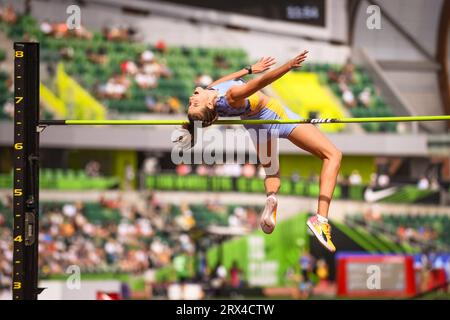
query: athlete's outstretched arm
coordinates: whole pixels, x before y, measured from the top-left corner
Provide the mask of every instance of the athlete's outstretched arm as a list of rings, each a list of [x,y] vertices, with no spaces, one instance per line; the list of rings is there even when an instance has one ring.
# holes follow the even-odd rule
[[[264,57],[259,60],[259,61],[252,65],[251,64],[252,74],[257,74],[265,71],[271,67],[272,65],[276,63],[275,59],[271,57]],[[225,76],[215,81],[208,86],[208,88],[209,88],[223,82],[239,78],[249,74],[248,70],[245,68],[231,74]]]
[[[300,54],[279,67],[272,70],[268,72],[262,76],[258,78],[250,80],[249,82],[243,85],[232,87],[227,93],[227,97],[230,102],[234,102],[242,100],[246,98],[270,84],[280,78],[292,69],[300,67],[302,62],[306,59],[308,51],[306,50]]]

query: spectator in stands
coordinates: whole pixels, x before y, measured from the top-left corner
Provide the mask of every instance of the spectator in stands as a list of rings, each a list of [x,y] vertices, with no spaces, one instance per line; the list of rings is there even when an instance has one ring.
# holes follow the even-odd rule
[[[43,34],[47,36],[47,35],[51,35],[53,32],[53,26],[46,18],[40,25],[40,29]]]
[[[145,103],[146,107],[149,111],[150,112],[154,112],[157,105],[157,101],[154,96],[148,95],[146,95],[145,99]]]
[[[14,117],[14,103],[11,101],[6,101],[4,105],[3,106],[3,113],[9,117],[9,118],[13,119]]]
[[[418,181],[417,186],[418,189],[423,190],[428,190],[430,187],[430,181],[428,180],[426,176],[422,175]]]
[[[353,93],[347,85],[343,85],[345,86],[342,86],[342,99],[344,103],[347,108],[352,108],[356,107],[357,103],[357,102]]]
[[[241,165],[237,163],[226,163],[228,164],[224,164],[224,174],[225,176],[236,177],[240,177],[241,175]]]
[[[207,166],[203,164],[201,164],[197,166],[196,170],[196,174],[199,176],[206,176],[210,175],[210,168]]]
[[[372,98],[371,91],[369,87],[367,87],[363,89],[358,96],[358,99],[361,104],[366,107],[370,107]]]
[[[68,28],[66,23],[54,23],[52,27],[52,36],[59,39],[67,37],[68,33]]]
[[[362,178],[358,170],[354,169],[349,177],[349,184],[352,185],[361,185],[362,183]]]
[[[12,5],[8,4],[10,5],[8,5],[0,11],[0,20],[3,21],[8,24],[12,25],[16,23],[17,21],[17,15]]]
[[[382,174],[378,175],[377,182],[378,186],[382,187],[386,187],[390,185],[390,179],[389,175],[385,173],[380,173]]]
[[[59,55],[65,60],[72,60],[74,57],[75,52],[73,48],[74,47],[68,46],[64,46],[66,47],[62,47],[59,51]]]
[[[230,286],[233,288],[240,288],[241,286],[241,269],[240,269],[237,261],[235,260],[234,260],[230,269]]]
[[[242,176],[249,178],[254,177],[256,173],[256,169],[255,165],[248,163],[247,163],[243,165],[242,170]]]
[[[186,164],[182,163],[177,165],[176,170],[177,175],[182,176],[184,176],[190,174],[192,170],[191,168],[192,167]]]
[[[229,64],[225,56],[219,54],[214,57],[214,66],[219,69],[226,69],[230,68]]]
[[[299,259],[299,266],[301,274],[301,277],[299,289],[300,296],[305,299],[308,298],[312,291],[312,285],[311,274],[314,268],[314,259],[307,249],[305,249]]]
[[[131,84],[129,80],[126,76],[122,75],[116,75],[108,80],[108,81],[105,85],[101,85],[99,89],[100,96],[110,99],[114,99],[116,100],[124,98]]]
[[[159,52],[163,54],[166,53],[167,49],[167,45],[164,40],[161,39],[156,42],[155,47]]]
[[[157,87],[157,78],[154,74],[148,73],[138,72],[135,77],[135,80],[140,89],[148,89]]]
[[[122,74],[133,75],[137,74],[138,70],[138,68],[135,62],[131,60],[124,60],[120,65],[120,67]]]
[[[325,260],[324,259],[320,259],[317,261],[316,268],[316,272],[318,279],[319,277],[319,282],[327,282],[329,274],[329,271],[328,266]]]
[[[91,160],[86,164],[85,169],[86,175],[89,177],[97,177],[101,175],[101,166],[99,162],[94,160]]]
[[[93,38],[93,33],[83,26],[81,25],[78,27],[70,30],[70,31],[76,38],[88,40],[92,40]]]
[[[106,49],[107,48],[101,47],[96,51],[92,49],[87,49],[86,52],[87,57],[89,61],[93,62],[94,64],[105,65],[108,61],[108,57]]]
[[[135,35],[137,31],[133,28],[129,26],[121,26],[116,25],[112,26],[107,26],[103,28],[103,34],[106,40],[111,41],[129,41]]]
[[[143,65],[147,63],[151,63],[154,59],[154,53],[150,50],[148,49],[144,51],[140,54],[140,58],[139,61],[141,65]]]
[[[353,62],[352,64],[350,60],[348,60],[341,70],[339,80],[340,82],[344,82],[346,84],[353,84],[356,82],[355,79],[355,75],[354,70],[355,68]]]
[[[210,84],[214,81],[213,80],[211,76],[207,74],[203,73],[199,73],[201,74],[198,74],[195,80],[195,86],[205,88]]]
[[[173,114],[174,113],[181,113],[182,111],[182,105],[180,100],[174,96],[169,96],[166,101],[166,104],[169,108],[168,112]]]

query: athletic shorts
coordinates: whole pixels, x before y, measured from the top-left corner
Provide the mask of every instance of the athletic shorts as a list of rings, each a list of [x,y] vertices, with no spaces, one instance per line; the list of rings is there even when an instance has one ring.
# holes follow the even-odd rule
[[[275,120],[302,119],[299,115],[295,113],[287,107],[283,105],[275,99],[270,98],[269,103],[264,107],[256,114],[249,116],[242,116],[241,119],[244,120]],[[288,138],[289,134],[300,124],[259,124],[257,125],[244,125],[245,128],[250,131],[251,135],[253,130],[260,134],[258,134],[258,142],[262,136],[261,133],[264,133],[266,138],[272,138],[276,137],[283,138]]]

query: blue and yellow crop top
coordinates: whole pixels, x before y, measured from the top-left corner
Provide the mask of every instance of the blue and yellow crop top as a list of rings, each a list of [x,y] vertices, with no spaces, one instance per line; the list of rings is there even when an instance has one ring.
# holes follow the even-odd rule
[[[219,98],[216,104],[216,108],[219,116],[226,117],[240,116],[248,113],[256,108],[259,102],[259,97],[257,93],[252,95],[246,99],[245,106],[239,108],[230,106],[226,98],[226,93],[230,87],[237,85],[241,85],[245,83],[242,79],[234,79],[236,80],[231,80],[220,83],[210,88],[219,91]]]

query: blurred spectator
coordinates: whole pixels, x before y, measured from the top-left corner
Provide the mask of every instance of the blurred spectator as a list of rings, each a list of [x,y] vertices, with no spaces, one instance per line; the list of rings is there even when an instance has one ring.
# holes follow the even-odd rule
[[[345,87],[342,91],[342,99],[344,103],[347,108],[352,108],[356,107],[357,103],[357,102],[352,91],[346,86]]]
[[[380,174],[377,179],[378,186],[382,187],[386,187],[389,186],[390,182],[390,176],[385,173],[381,174]]]
[[[169,108],[169,112],[172,113],[179,113],[183,110],[181,110],[182,105],[180,100],[177,98],[173,96],[170,96],[167,100],[166,102]]]
[[[246,163],[242,168],[242,176],[249,178],[254,177],[256,173],[256,170],[255,165],[248,163]]]
[[[8,24],[12,25],[16,23],[17,21],[17,15],[12,5],[8,4],[5,8],[1,9],[0,10],[0,20],[5,22]]]
[[[417,188],[421,190],[426,190],[430,188],[430,183],[428,179],[425,176],[421,176],[417,184]]]
[[[344,82],[347,84],[351,84],[355,83],[355,79],[354,70],[355,68],[353,62],[352,64],[350,60],[349,59],[343,67],[341,71],[339,80]]]
[[[191,168],[190,166],[183,163],[178,165],[177,164],[176,171],[177,175],[182,176],[184,176],[190,173],[191,173]]]
[[[214,81],[213,80],[209,75],[202,73],[204,74],[199,74],[195,80],[195,86],[205,88]]]
[[[45,20],[40,24],[40,28],[41,32],[45,35],[51,35],[53,31],[53,27],[51,23],[47,20]]]
[[[99,91],[100,96],[111,99],[120,99],[124,98],[130,85],[130,81],[128,80],[126,76],[120,75],[116,75],[108,80],[106,84],[100,86]]]
[[[130,60],[125,60],[120,64],[120,68],[123,74],[127,74],[134,75],[138,72],[138,68],[135,62]]]
[[[219,69],[227,69],[230,67],[228,62],[225,56],[219,54],[214,57],[214,66]]]
[[[350,176],[349,177],[349,184],[352,185],[361,185],[362,183],[362,178],[358,170],[353,170]]]
[[[108,58],[106,50],[104,47],[100,47],[97,51],[95,51],[91,49],[87,49],[86,52],[86,53],[88,60],[95,64],[104,65],[108,62]]]
[[[3,106],[3,113],[12,119],[14,118],[14,103],[10,101],[7,101]]]
[[[239,267],[238,262],[235,260],[234,260],[231,267],[230,272],[230,283],[231,287],[236,288],[242,287],[241,286],[241,271]]]
[[[72,60],[74,57],[75,52],[74,51],[73,47],[69,47],[71,46],[67,47],[62,47],[59,51],[59,55],[65,60]]]
[[[85,167],[85,172],[87,176],[92,177],[96,177],[100,176],[101,166],[99,162],[94,160],[92,160],[88,162]]]
[[[325,260],[324,259],[320,259],[317,261],[316,268],[316,273],[318,277],[320,282],[326,282],[328,279],[329,273],[328,266]]]
[[[160,53],[165,53],[167,50],[167,45],[164,40],[161,39],[156,42],[155,47]]]
[[[361,103],[363,105],[366,107],[370,107],[372,97],[371,96],[371,91],[369,87],[367,87],[358,95],[358,99]]]
[[[143,51],[140,56],[140,62],[142,65],[148,63],[152,62],[154,59],[154,53],[150,50],[146,49],[148,50]]]
[[[241,175],[241,165],[237,163],[226,163],[228,164],[224,164],[224,174],[225,176],[236,177],[240,177]]]
[[[105,26],[102,31],[104,36],[106,40],[111,41],[130,41],[132,37],[136,34],[136,30],[132,27],[126,26],[112,25],[114,26]]]
[[[138,72],[135,77],[135,80],[140,89],[146,89],[155,88],[157,85],[157,78],[154,74],[150,74],[146,73]]]
[[[196,170],[196,174],[200,176],[208,176],[210,173],[210,171],[207,165],[201,164],[197,166]]]
[[[312,291],[312,281],[310,277],[313,271],[314,267],[314,259],[306,248],[301,255],[299,259],[299,265],[301,274],[300,287],[299,285],[300,296],[303,298],[308,298]]]

